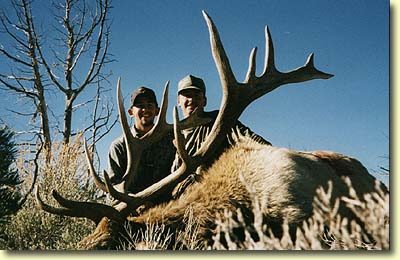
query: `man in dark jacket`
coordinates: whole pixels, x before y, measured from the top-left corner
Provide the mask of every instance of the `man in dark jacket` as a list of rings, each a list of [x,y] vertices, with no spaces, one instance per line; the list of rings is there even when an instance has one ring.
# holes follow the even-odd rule
[[[128,189],[131,192],[136,193],[150,186],[163,178],[169,174],[175,155],[175,148],[173,145],[173,135],[172,131],[168,135],[158,142],[153,144],[143,152],[140,159],[140,163],[138,167],[138,178],[134,180]],[[154,120],[160,111],[154,91],[146,87],[140,87],[131,94],[131,106],[128,110],[128,114],[134,119],[134,124],[131,130],[133,136],[139,138],[151,130],[154,125]],[[127,168],[127,152],[124,137],[120,136],[110,146],[108,159],[109,165],[108,173],[112,184],[117,184],[121,182]],[[164,199],[160,198],[161,202]]]

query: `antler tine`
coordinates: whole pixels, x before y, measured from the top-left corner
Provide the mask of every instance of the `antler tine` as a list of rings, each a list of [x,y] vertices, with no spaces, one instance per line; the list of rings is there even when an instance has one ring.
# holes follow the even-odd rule
[[[310,70],[310,74],[314,75],[313,79],[328,79],[334,76],[333,74],[326,73],[319,70],[315,68],[314,63],[314,53],[311,53],[307,59],[305,66],[307,68]]]
[[[126,192],[131,183],[134,181],[139,163],[142,151],[155,142],[161,139],[167,132],[171,130],[172,126],[166,122],[166,112],[168,105],[168,96],[169,80],[165,85],[161,107],[160,113],[156,123],[150,131],[140,138],[135,138],[132,134],[128,124],[122,100],[122,96],[120,84],[120,79],[119,77],[117,87],[117,93],[118,101],[119,113],[121,120],[121,124],[123,129],[126,142],[127,152],[127,168],[125,174],[124,174],[122,183],[121,183],[113,187],[117,189]]]
[[[35,190],[35,198],[38,205],[40,209],[41,209],[52,214],[63,215],[71,216],[70,215],[70,210],[66,209],[57,208],[49,205],[43,202],[42,198],[40,196],[38,187],[36,187]]]
[[[268,75],[278,74],[279,73],[276,68],[275,65],[275,59],[274,48],[272,39],[268,26],[266,26],[265,29],[265,59],[263,71],[261,77],[265,77]],[[252,51],[250,55],[249,62],[249,68],[244,83],[250,83],[256,80],[255,70],[256,66],[255,63],[255,59],[257,48],[256,46]]]
[[[258,90],[255,91],[257,95],[254,95],[252,101],[259,97],[268,93],[282,85],[294,83],[298,83],[308,81],[315,79],[328,79],[334,76],[333,75],[321,71],[315,68],[314,63],[314,55],[310,54],[305,65],[303,66],[288,72],[278,74],[273,77],[264,78],[264,74],[263,76],[257,84]]]
[[[262,76],[274,74],[279,73],[276,68],[275,65],[275,59],[274,48],[272,38],[268,26],[266,26],[265,29],[265,61]]]
[[[97,187],[104,191],[105,192],[107,192],[105,185],[96,173],[95,169],[94,168],[93,162],[91,158],[89,153],[86,139],[84,139],[84,148],[87,162],[89,169],[89,171],[92,176]]]
[[[159,121],[164,125],[172,128],[172,125],[167,123],[166,120],[166,115],[168,106],[168,102],[169,86],[170,81],[167,81],[165,85],[162,98],[160,111],[158,117],[156,125],[160,124]]]
[[[121,89],[121,79],[119,76],[117,84],[117,94],[118,108],[121,125],[122,128],[124,133],[125,138],[127,141],[131,141],[133,138],[133,136],[131,132],[127,117],[126,118],[125,108],[123,103],[123,99]]]
[[[210,32],[210,41],[213,55],[221,81],[221,85],[224,93],[228,92],[227,88],[237,83],[233,72],[230,65],[229,60],[224,49],[220,39],[219,34],[217,30],[215,25],[207,13],[203,10],[202,12],[205,19]]]
[[[160,110],[157,121],[151,130],[144,135],[141,139],[144,141],[144,145],[149,144],[156,142],[162,138],[167,132],[172,130],[172,125],[167,123],[166,120],[166,115],[168,104],[169,81],[167,81],[164,88],[163,94],[163,98],[162,98]]]
[[[130,133],[131,138],[127,142],[127,169],[124,175],[122,185],[115,186],[116,188],[121,189],[120,186],[122,186],[122,190],[126,191],[127,189],[134,180],[136,178],[136,174],[140,159],[142,151],[152,144],[160,140],[164,137],[167,132],[171,130],[172,126],[166,122],[166,113],[168,105],[168,97],[169,81],[167,81],[164,89],[160,112],[156,123],[150,131],[140,138],[136,138]],[[119,98],[121,95],[119,93]]]
[[[185,168],[188,163],[192,164],[191,159],[185,149],[185,144],[184,137],[181,131],[181,124],[179,120],[179,115],[178,110],[176,106],[174,106],[173,114],[174,124],[174,134],[176,142],[176,147],[178,155],[179,155],[183,162],[182,165],[186,165],[184,166]]]
[[[208,157],[213,155],[214,151],[220,144],[224,138],[222,138],[236,122],[246,106],[242,104],[240,89],[243,89],[243,85],[241,85],[237,82],[233,73],[227,56],[224,50],[223,45],[220,39],[218,31],[212,20],[204,10],[202,12],[207,24],[210,36],[210,40],[211,50],[221,81],[222,95],[221,104],[218,115],[210,132],[211,133],[206,139],[194,156],[202,157],[206,162],[209,158]],[[250,56],[250,63],[247,77],[251,80],[256,80],[257,78],[252,76],[255,71],[255,57],[256,51],[254,48]]]
[[[118,220],[121,224],[125,219],[120,213],[120,212],[111,206],[99,203],[91,202],[83,202],[67,199],[62,196],[57,192],[53,189],[52,195],[59,204],[64,207],[70,210],[72,214],[71,216],[78,217],[83,217],[88,218],[98,223],[104,216],[114,220]]]
[[[253,48],[250,54],[249,59],[249,67],[245,78],[245,82],[251,82],[255,80],[256,76],[255,77],[256,69],[256,65],[255,58],[256,60],[257,47]]]
[[[39,189],[37,186],[35,192],[35,197],[38,204],[41,209],[52,214],[55,214],[63,216],[78,217],[82,217],[90,219],[97,224],[105,216],[111,219],[118,221],[124,221],[124,217],[117,210],[110,206],[98,203],[88,202],[79,202],[67,199],[63,197],[54,190],[52,191],[52,195],[60,205],[65,208],[57,208],[44,203],[39,194]]]
[[[105,184],[110,195],[114,198],[122,202],[125,202],[128,208],[130,209],[134,209],[144,203],[144,200],[135,196],[131,196],[126,193],[119,192],[118,190],[114,188],[114,187],[111,183],[109,177],[107,173],[106,172],[104,176],[105,178]],[[126,209],[125,212],[127,212]]]
[[[115,186],[117,188],[125,192],[126,189],[132,181],[134,177],[134,172],[136,172],[139,162],[141,151],[141,149],[134,149],[141,146],[137,144],[140,142],[139,139],[134,137],[131,132],[125,112],[125,108],[123,103],[123,99],[121,89],[121,79],[119,76],[117,84],[117,97],[120,120],[123,131],[126,144],[127,154],[127,168],[125,174],[124,174],[122,183]],[[135,158],[133,158],[133,153],[135,153]]]
[[[264,71],[260,77],[255,77],[251,81],[245,82],[244,86],[250,85],[254,88],[241,91],[243,109],[254,100],[272,91],[282,85],[293,83],[298,83],[315,79],[328,79],[334,76],[333,75],[317,70],[314,65],[313,53],[309,56],[305,65],[289,72],[281,72],[276,69],[275,62],[274,46],[269,28],[266,25],[265,30],[265,58]]]

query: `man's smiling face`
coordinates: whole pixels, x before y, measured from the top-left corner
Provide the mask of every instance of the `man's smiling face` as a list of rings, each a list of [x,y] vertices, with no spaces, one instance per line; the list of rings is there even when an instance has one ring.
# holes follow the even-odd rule
[[[178,104],[181,108],[184,116],[185,118],[189,116],[195,111],[203,112],[206,104],[206,98],[204,95],[204,93],[198,90],[194,89],[187,89],[180,91],[178,97]]]
[[[157,115],[159,111],[159,110],[156,104],[151,100],[148,97],[144,96],[143,97],[139,96],[135,102],[135,103],[128,111],[130,115],[134,118],[135,122],[135,125],[138,129],[138,125],[145,126],[149,126],[153,125],[154,120]]]

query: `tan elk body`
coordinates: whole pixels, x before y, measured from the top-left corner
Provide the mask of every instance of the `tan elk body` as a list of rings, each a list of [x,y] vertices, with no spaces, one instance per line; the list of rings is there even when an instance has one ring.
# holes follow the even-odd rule
[[[136,194],[130,194],[126,191],[135,175],[142,150],[163,137],[166,132],[171,130],[172,126],[166,123],[165,116],[167,106],[168,82],[165,90],[159,118],[154,128],[142,138],[134,138],[130,133],[120,90],[120,81],[118,81],[117,90],[120,116],[128,151],[128,168],[121,184],[112,186],[105,172],[104,183],[96,174],[87,150],[89,169],[99,187],[121,202],[116,207],[95,203],[67,200],[56,192],[52,195],[63,208],[56,208],[46,204],[42,201],[37,190],[36,194],[38,203],[42,208],[50,213],[91,219],[98,224],[96,230],[79,244],[83,248],[112,248],[118,244],[118,238],[124,235],[124,225],[128,223],[134,233],[146,230],[146,224],[162,224],[174,232],[187,228],[185,218],[186,210],[191,209],[199,228],[198,239],[211,242],[216,217],[226,210],[234,212],[239,208],[251,223],[251,214],[252,202],[254,198],[261,203],[264,221],[277,234],[285,218],[293,228],[312,215],[312,203],[318,187],[327,187],[329,180],[333,185],[333,199],[348,194],[348,189],[341,177],[350,177],[354,188],[359,195],[373,191],[375,186],[375,178],[355,159],[336,153],[323,151],[311,152],[301,152],[259,144],[242,137],[235,146],[229,149],[218,158],[214,158],[215,152],[228,132],[248,105],[256,99],[272,91],[282,85],[307,81],[315,79],[327,79],[333,76],[318,70],[314,67],[313,54],[309,57],[305,65],[290,72],[279,72],[275,67],[273,43],[266,27],[266,55],[263,73],[258,78],[255,74],[255,64],[256,48],[250,53],[249,68],[244,83],[236,81],[215,26],[209,16],[202,12],[209,28],[212,53],[220,76],[223,95],[219,112],[210,134],[193,156],[189,156],[184,148],[184,139],[180,130],[190,125],[195,125],[201,120],[197,118],[179,121],[176,108],[174,112],[174,132],[177,143],[177,151],[183,162],[179,169],[157,183]],[[176,185],[201,166],[214,162],[209,168],[201,171],[201,180],[193,184],[177,199],[149,209],[138,216],[130,215],[149,199],[162,194]],[[347,208],[341,207],[339,213],[350,219],[357,219]]]
[[[194,221],[198,226],[198,238],[206,243],[212,243],[212,237],[215,226],[215,219],[226,210],[235,213],[238,208],[242,210],[251,209],[255,199],[263,205],[262,212],[266,223],[275,233],[279,232],[285,218],[292,227],[300,224],[312,214],[312,205],[316,189],[321,186],[326,189],[329,181],[333,183],[332,200],[349,193],[348,188],[341,177],[348,176],[359,196],[374,191],[375,180],[357,160],[340,154],[328,152],[301,152],[259,144],[248,138],[224,153],[203,175],[202,179],[188,188],[178,199],[152,208],[137,217],[131,217],[131,232],[136,233],[144,232],[147,226],[157,224],[166,226],[165,230],[173,233],[184,232],[186,228],[186,214],[189,207],[194,217]],[[80,243],[80,247],[87,248],[111,247],[119,244],[115,234],[123,231],[121,226],[104,219],[97,230]],[[339,210],[340,215],[349,219],[356,218],[348,209],[342,205]],[[110,230],[112,224],[115,230]]]

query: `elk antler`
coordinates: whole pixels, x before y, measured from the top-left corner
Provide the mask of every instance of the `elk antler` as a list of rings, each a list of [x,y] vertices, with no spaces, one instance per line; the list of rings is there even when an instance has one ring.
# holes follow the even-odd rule
[[[157,121],[154,126],[150,131],[140,138],[137,138],[133,136],[125,113],[125,109],[122,100],[122,96],[120,84],[120,79],[118,79],[117,88],[117,93],[119,109],[119,115],[120,117],[125,139],[127,151],[127,167],[126,172],[122,178],[122,182],[119,186],[122,191],[126,192],[131,184],[137,177],[137,171],[141,156],[142,152],[152,144],[162,139],[171,129],[171,125],[166,122],[166,113],[168,105],[168,96],[169,80],[166,84],[164,89],[160,112]]]
[[[100,179],[95,170],[85,139],[84,144],[84,148],[89,169],[90,174],[93,176],[96,186],[105,192],[110,193],[112,196],[121,201],[126,201],[129,207],[125,203],[118,204],[115,208],[107,205],[91,202],[79,202],[63,198],[60,194],[53,190],[52,195],[63,208],[56,208],[45,203],[40,197],[38,186],[35,193],[37,203],[41,209],[53,214],[63,215],[77,217],[85,217],[90,219],[97,223],[104,216],[116,220],[121,220],[133,210],[144,203],[148,198],[140,193],[136,196],[127,197],[128,188],[135,179],[142,152],[152,144],[157,142],[173,129],[173,125],[166,123],[166,112],[168,105],[168,94],[169,82],[167,82],[164,89],[160,112],[157,121],[152,129],[141,138],[137,138],[132,135],[125,112],[119,78],[117,84],[117,97],[119,112],[127,150],[127,169],[122,179],[121,183],[114,185],[111,184],[106,171],[104,171],[105,183]],[[210,122],[211,118],[203,118],[195,114],[183,122],[181,128],[188,128]],[[177,140],[182,143],[177,146],[183,148],[183,142],[182,137],[178,136]]]
[[[110,206],[98,203],[92,202],[80,202],[66,199],[54,190],[52,191],[52,195],[56,200],[64,208],[57,208],[44,203],[40,196],[38,185],[35,190],[35,195],[37,203],[41,209],[47,212],[54,214],[75,217],[83,217],[93,220],[97,225],[103,217],[107,217],[120,223],[124,221],[126,216],[122,215],[119,211],[114,208]]]
[[[126,193],[127,189],[136,178],[138,166],[139,165],[142,152],[154,143],[158,142],[160,140],[168,133],[173,130],[173,125],[166,122],[166,113],[168,105],[168,98],[169,80],[166,84],[163,93],[160,112],[157,121],[152,129],[140,138],[137,138],[132,135],[125,112],[125,109],[123,104],[120,83],[120,79],[118,79],[117,88],[117,93],[119,114],[126,144],[127,152],[127,168],[120,184],[112,186],[115,190]],[[186,119],[184,122],[180,123],[182,129],[188,128],[199,125],[208,123],[212,120],[209,118],[205,118],[199,117],[196,112],[194,115]],[[104,191],[109,192],[105,184],[103,183],[95,172],[93,164],[86,147],[85,152],[87,156],[87,160],[90,171],[100,189]],[[108,173],[104,172],[104,176]]]
[[[313,54],[311,54],[304,66],[289,72],[281,73],[275,68],[273,43],[267,26],[265,30],[266,44],[266,52],[264,71],[260,77],[255,76],[255,60],[257,48],[253,48],[250,55],[249,62],[249,68],[246,77],[245,82],[240,83],[236,80],[231,68],[229,61],[224,49],[217,30],[213,22],[204,10],[203,15],[207,23],[210,34],[210,42],[213,56],[220,78],[223,93],[220,110],[215,123],[211,131],[211,135],[215,136],[207,139],[199,151],[200,154],[206,155],[211,153],[209,147],[215,145],[213,140],[218,140],[219,132],[226,132],[234,124],[241,114],[250,103],[260,97],[285,84],[307,81],[314,79],[328,79],[334,75],[321,72],[314,67]]]
[[[177,170],[158,182],[142,191],[135,194],[127,194],[127,188],[135,177],[140,158],[141,151],[161,138],[171,127],[165,120],[168,85],[168,82],[165,87],[161,112],[157,122],[151,131],[141,138],[132,137],[127,121],[120,91],[120,81],[118,80],[117,92],[120,116],[128,151],[128,168],[124,176],[122,186],[113,186],[105,171],[105,184],[97,177],[95,177],[96,183],[99,183],[99,187],[108,192],[117,199],[126,203],[118,210],[121,216],[127,216],[131,210],[136,208],[146,201],[162,194],[168,189],[176,185],[190,174],[195,171],[197,167],[209,161],[213,156],[228,132],[236,123],[241,114],[251,102],[282,85],[307,81],[315,79],[328,79],[334,75],[319,71],[314,67],[313,54],[310,55],[305,65],[295,70],[283,73],[278,71],[275,66],[273,45],[268,26],[265,30],[266,42],[266,53],[264,70],[260,78],[255,75],[255,65],[256,47],[250,52],[249,67],[244,83],[240,83],[236,80],[225,52],[216,27],[207,13],[202,11],[209,30],[212,54],[219,74],[223,94],[220,109],[209,136],[205,140],[198,151],[193,156],[189,156],[184,148],[184,143],[181,129],[191,124],[199,123],[198,120],[184,120],[189,123],[179,123],[177,108],[174,108],[174,132],[177,143],[177,151],[183,162]],[[88,156],[90,172],[95,176],[94,168]],[[77,205],[73,203],[59,202],[62,206]],[[51,213],[60,214],[57,210],[51,209]],[[109,211],[113,211],[108,209],[103,212]]]
[[[168,92],[169,82],[167,82],[164,89],[160,112],[156,123],[150,131],[140,138],[134,137],[131,132],[125,112],[120,86],[120,77],[117,84],[117,98],[120,118],[125,140],[127,151],[127,169],[122,179],[122,182],[112,187],[112,191],[118,190],[119,192],[128,193],[127,189],[135,178],[140,159],[142,152],[153,143],[158,141],[165,136],[168,132],[172,130],[172,126],[165,121],[168,102]],[[122,215],[119,211],[127,207],[125,205],[118,205],[117,209],[113,207],[99,203],[87,202],[79,202],[63,198],[60,194],[53,190],[52,195],[63,208],[56,208],[44,203],[40,196],[38,186],[35,193],[37,203],[41,209],[53,214],[64,215],[78,217],[85,217],[90,219],[97,223],[105,216],[118,221],[123,220],[126,216]],[[89,170],[97,187],[106,192],[110,192],[110,183],[104,183],[96,173],[94,167],[87,145],[86,141],[84,141],[84,147]],[[106,171],[104,171],[106,177],[108,177]]]
[[[212,52],[220,77],[223,94],[220,109],[210,134],[203,143],[200,148],[193,156],[189,157],[184,149],[183,141],[179,141],[182,138],[180,132],[181,126],[177,117],[176,106],[174,112],[175,138],[178,140],[178,152],[183,161],[182,165],[177,170],[158,182],[138,193],[134,194],[120,194],[114,189],[111,194],[129,205],[129,208],[134,208],[144,201],[160,195],[165,191],[176,185],[194,171],[197,167],[211,159],[223,140],[226,134],[236,123],[241,114],[250,103],[260,97],[284,84],[295,83],[317,79],[328,79],[334,75],[321,72],[314,67],[313,54],[310,55],[305,65],[292,71],[284,73],[278,71],[275,67],[273,45],[268,26],[265,30],[266,38],[266,54],[264,71],[260,77],[255,76],[255,63],[256,47],[251,51],[249,62],[249,68],[246,77],[245,82],[241,83],[237,82],[233,73],[216,28],[210,17],[203,10],[203,15],[207,23],[210,35],[210,39]],[[108,184],[111,190],[112,185]]]

